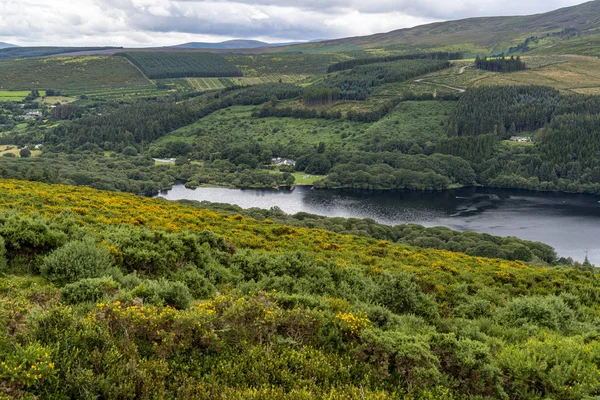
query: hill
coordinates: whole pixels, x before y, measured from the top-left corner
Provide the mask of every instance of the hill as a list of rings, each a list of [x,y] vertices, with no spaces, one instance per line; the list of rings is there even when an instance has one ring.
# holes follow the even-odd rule
[[[142,86],[152,86],[151,82],[136,68],[127,59],[120,57],[97,57],[93,56],[79,57],[56,56],[47,58],[0,60],[0,89],[7,90],[27,90],[33,88],[73,89],[109,87]]]
[[[511,398],[571,400],[598,396],[600,384],[598,331],[600,287],[599,274],[571,268],[538,266],[413,247],[322,230],[288,226],[128,195],[63,186],[3,180],[0,184],[0,289],[0,393],[11,398],[74,398],[82,393],[99,398],[170,398],[209,399],[214,392],[225,398],[314,399],[349,398],[458,399]]]
[[[171,47],[175,48],[198,49],[250,49],[266,47],[272,47],[287,46],[301,43],[300,42],[280,43],[269,43],[253,40],[243,40],[232,40],[215,43],[199,42],[193,42],[172,46]]]
[[[1,42],[0,42],[0,49],[9,48],[13,48],[18,46],[10,44],[9,43]]]
[[[112,47],[10,47],[8,48],[0,49],[0,59],[26,58],[50,56],[51,55],[66,54],[84,52],[90,52],[115,51],[120,48]]]
[[[338,48],[387,48],[400,50],[449,49],[486,53],[506,51],[523,43],[527,38],[537,37],[539,47],[549,47],[572,38],[598,34],[598,27],[600,23],[600,1],[596,0],[576,6],[559,9],[551,12],[527,16],[514,16],[473,18],[429,24],[411,28],[367,36],[325,41],[315,44],[298,45],[290,48],[300,51],[327,51]]]

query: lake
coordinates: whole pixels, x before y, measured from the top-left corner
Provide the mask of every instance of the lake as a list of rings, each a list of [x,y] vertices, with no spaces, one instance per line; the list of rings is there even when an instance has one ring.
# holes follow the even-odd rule
[[[183,199],[235,204],[243,208],[255,207],[268,209],[276,205],[287,213],[307,212],[332,217],[371,218],[381,223],[391,225],[414,223],[426,226],[445,226],[458,231],[470,230],[501,236],[515,236],[523,239],[544,242],[554,247],[560,255],[583,261],[587,252],[590,262],[600,266],[600,196],[557,193],[545,193],[484,188],[466,188],[441,192],[381,192],[314,190],[310,187],[296,187],[293,191],[224,189],[220,188],[199,188],[193,191],[178,184],[171,190],[162,193],[158,196],[170,200]]]

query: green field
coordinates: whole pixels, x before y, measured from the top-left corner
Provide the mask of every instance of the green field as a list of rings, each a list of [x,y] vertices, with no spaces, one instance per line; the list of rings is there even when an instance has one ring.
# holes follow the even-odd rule
[[[230,56],[226,58],[240,69],[245,77],[257,77],[276,74],[293,75],[304,75],[325,74],[329,65],[352,58],[344,53],[328,53],[326,54],[280,54],[237,56]]]
[[[0,90],[29,90],[33,88],[44,89],[76,90],[88,88],[152,87],[152,83],[136,68],[126,59],[119,57],[81,57],[60,57],[0,60]]]
[[[600,94],[600,61],[597,57],[575,56],[535,56],[531,57],[522,57],[528,68],[524,71],[509,73],[498,73],[487,71],[477,70],[471,67],[472,63],[460,61],[452,68],[430,74],[424,77],[425,81],[452,86],[465,89],[478,86],[486,86],[535,85],[550,86],[560,90],[567,90],[584,94]]]
[[[0,101],[16,102],[20,102],[24,100],[30,93],[30,91],[0,91]],[[42,97],[45,96],[45,91],[40,91],[40,94]]]
[[[198,91],[217,90],[233,86],[246,86],[257,85],[267,83],[296,83],[306,79],[309,75],[300,75],[273,74],[259,77],[234,77],[230,78],[226,77],[214,78],[186,78],[164,79],[156,80],[157,84],[167,85],[171,90],[184,91]]]
[[[324,178],[324,176],[318,175],[312,175],[302,172],[298,172],[291,174],[294,176],[295,180],[295,184],[299,186],[311,186],[313,185],[315,181],[320,180]]]
[[[132,99],[160,96],[165,96],[169,94],[168,90],[159,89],[153,85],[145,86],[125,88],[101,88],[97,89],[93,88],[87,89],[87,88],[76,90],[67,90],[66,94],[74,96],[81,94],[87,95],[90,99],[119,100],[134,100]]]
[[[181,141],[191,144],[195,143],[201,147],[218,149],[221,142],[238,143],[256,142],[262,145],[280,145],[293,150],[297,155],[323,142],[328,146],[336,145],[345,150],[355,150],[380,151],[391,147],[407,151],[414,144],[424,147],[445,137],[445,127],[443,123],[453,109],[455,103],[448,101],[424,101],[416,102],[410,101],[401,103],[386,117],[375,123],[364,123],[341,120],[281,118],[261,118],[251,117],[253,106],[237,106],[216,112],[192,124],[174,131],[154,143],[157,146],[164,146],[167,142]]]
[[[16,145],[0,145],[0,157],[4,156],[6,154],[13,154],[18,158],[20,157],[20,153],[21,149]],[[31,150],[31,157],[37,157],[42,152],[39,150]]]
[[[251,140],[266,144],[278,143],[284,146],[292,146],[298,150],[314,147],[321,142],[328,143],[341,143],[342,148],[354,148],[358,144],[350,138],[365,132],[369,125],[362,123],[338,120],[281,118],[256,118],[251,116],[254,106],[235,106],[224,110],[218,111],[192,124],[174,131],[170,134],[158,140],[154,145],[163,145],[170,141],[184,141],[190,143],[197,142],[205,147],[213,145],[217,148],[220,141],[233,143]]]

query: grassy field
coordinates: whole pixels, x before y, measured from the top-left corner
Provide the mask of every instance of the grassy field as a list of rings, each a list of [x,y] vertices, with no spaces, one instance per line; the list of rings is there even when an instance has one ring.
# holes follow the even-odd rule
[[[24,100],[30,93],[30,91],[0,91],[0,101],[16,102],[20,102]],[[45,96],[45,91],[40,91],[40,96]]]
[[[375,123],[362,123],[343,120],[280,118],[256,118],[251,116],[254,106],[237,106],[216,112],[192,124],[174,131],[157,141],[154,145],[161,146],[172,141],[182,141],[202,147],[219,149],[219,143],[242,143],[249,139],[261,144],[282,146],[298,153],[313,148],[322,142],[328,146],[335,145],[347,150],[381,151],[385,148],[395,148],[408,151],[406,143],[416,143],[423,147],[444,137],[446,128],[443,123],[451,112],[456,103],[449,101],[411,101],[402,103],[386,117]],[[303,183],[312,183],[314,178]]]
[[[174,131],[170,134],[160,139],[155,143],[160,145],[170,141],[185,141],[189,143],[197,142],[202,145],[220,140],[235,141],[239,139],[251,138],[257,141],[265,143],[278,143],[284,146],[313,147],[321,142],[328,143],[338,143],[344,148],[355,148],[357,144],[352,138],[366,131],[369,124],[338,120],[279,118],[259,118],[251,117],[254,106],[235,106],[214,113],[192,124]]]
[[[49,97],[44,97],[44,103],[52,105],[58,103],[59,103],[63,104],[72,102],[77,100],[77,98],[76,97],[56,96],[47,96]]]
[[[15,145],[0,145],[0,157],[4,156],[4,154],[14,154],[16,157],[20,157],[20,151],[22,150]],[[31,150],[31,157],[35,157],[42,153],[41,152],[40,150]]]
[[[486,85],[540,85],[549,86],[562,90],[567,90],[580,93],[595,94],[600,93],[600,60],[594,57],[578,56],[539,56],[534,57],[522,57],[529,69],[525,71],[510,73],[497,73],[486,71],[476,70],[467,62],[458,62],[453,68],[427,75],[424,80],[432,82],[453,86],[465,89],[470,87]]]
[[[318,175],[310,175],[304,172],[297,172],[292,174],[295,178],[295,184],[299,186],[311,186],[313,185],[315,181],[320,180],[324,178],[324,176]]]
[[[169,90],[159,89],[154,86],[155,85],[146,86],[123,88],[95,88],[75,90],[69,90],[63,93],[69,96],[75,96],[81,94],[86,95],[92,99],[117,100],[130,100],[138,98],[142,98],[158,96],[164,96],[169,94]]]
[[[273,74],[265,76],[255,77],[218,78],[188,78],[166,79],[156,80],[157,84],[168,85],[172,90],[183,91],[202,91],[222,89],[226,87],[237,86],[248,86],[266,83],[295,83],[306,79],[309,75],[295,74],[291,75],[281,74]]]
[[[185,78],[191,88],[195,91],[216,90],[226,88],[219,78]]]
[[[152,83],[136,68],[126,59],[119,57],[60,57],[0,60],[0,90],[28,90],[32,88],[45,89],[49,88],[56,89],[81,89],[106,87],[110,88],[129,87],[151,87]]]

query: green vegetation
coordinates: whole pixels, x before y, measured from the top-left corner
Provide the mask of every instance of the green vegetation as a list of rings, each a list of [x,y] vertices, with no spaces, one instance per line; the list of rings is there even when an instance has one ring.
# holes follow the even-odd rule
[[[337,74],[328,75],[321,84],[326,87],[339,89],[341,98],[348,100],[365,100],[371,89],[380,85],[393,82],[401,82],[422,75],[449,67],[449,63],[435,60],[403,60],[394,62],[364,65],[358,66],[348,71],[343,71]]]
[[[129,397],[209,399],[212,392],[232,398],[333,398],[474,399],[511,398],[575,400],[600,395],[598,324],[599,276],[591,270],[528,264],[416,247],[300,226],[312,222],[328,225],[349,223],[362,230],[359,221],[315,219],[308,215],[293,217],[299,225],[290,226],[143,198],[84,189],[4,180],[0,184],[0,268],[4,275],[0,280],[0,376],[3,381],[0,391],[5,397],[76,398],[83,394],[110,399]],[[497,238],[407,227],[395,231],[410,236],[430,234],[454,238],[448,242],[481,240],[478,252],[487,253]],[[528,244],[513,243],[512,251],[529,257]],[[82,269],[83,260],[88,259],[94,268]]]
[[[20,102],[24,101],[27,96],[30,95],[30,91],[0,91],[0,102]]]
[[[117,49],[114,47],[13,47],[9,48],[0,49],[0,59],[12,59],[25,58],[42,57],[54,55],[63,54],[82,52],[88,52]]]
[[[115,57],[52,57],[40,59],[26,59],[0,60],[0,90],[29,90],[33,88],[74,89],[82,89],[94,87],[141,87],[152,85],[133,65],[123,58]]]
[[[295,75],[312,75],[325,74],[329,65],[341,61],[349,59],[351,57],[344,54],[338,53],[330,53],[326,54],[277,54],[237,56],[228,56],[226,58],[240,69],[245,77],[258,77],[276,74]]]
[[[497,72],[501,72],[505,73],[510,72],[522,71],[527,69],[525,63],[521,60],[520,56],[507,58],[503,57],[497,58],[489,58],[485,57],[481,58],[477,57],[475,61],[475,68]]]
[[[230,77],[241,76],[242,74],[238,68],[223,57],[217,54],[200,52],[128,52],[116,54],[126,58],[139,68],[148,78],[155,79],[193,77]]]

